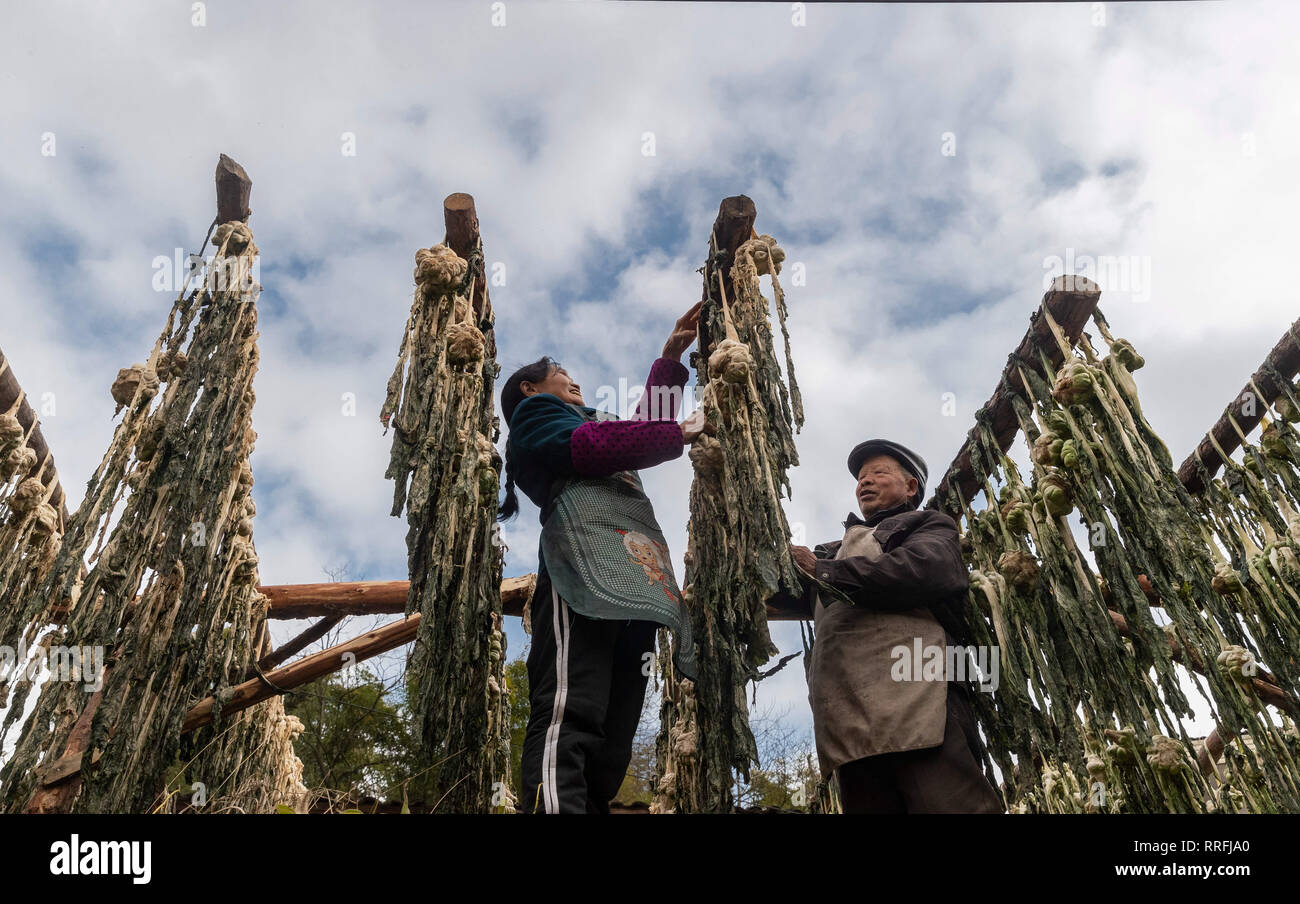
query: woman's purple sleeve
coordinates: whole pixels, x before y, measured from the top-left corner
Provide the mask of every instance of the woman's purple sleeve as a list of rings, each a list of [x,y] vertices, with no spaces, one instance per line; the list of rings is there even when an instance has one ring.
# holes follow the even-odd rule
[[[688,371],[680,362],[660,357],[652,366],[644,394],[632,419],[588,422],[575,429],[570,440],[571,456],[576,471],[585,476],[606,476],[625,470],[639,470],[679,457],[684,449],[681,427],[675,419]]]
[[[606,476],[625,470],[639,470],[679,457],[684,449],[682,429],[676,421],[668,420],[621,421],[610,420],[584,423],[573,431],[570,442],[571,458],[576,471],[583,476]]]
[[[645,389],[632,420],[676,420],[686,381],[689,375],[688,369],[678,361],[667,358],[659,358],[653,364],[646,382]]]

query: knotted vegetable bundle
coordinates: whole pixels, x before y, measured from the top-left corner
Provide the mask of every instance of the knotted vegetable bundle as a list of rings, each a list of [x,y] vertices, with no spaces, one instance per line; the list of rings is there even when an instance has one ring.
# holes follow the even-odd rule
[[[941,508],[965,514],[964,550],[973,567],[968,625],[977,644],[996,645],[1001,655],[997,692],[973,695],[990,760],[1000,769],[1007,805],[1015,812],[1120,812],[1293,811],[1300,807],[1300,748],[1295,729],[1295,660],[1300,619],[1292,561],[1298,538],[1287,527],[1296,504],[1294,458],[1254,456],[1256,472],[1230,464],[1228,478],[1197,499],[1180,484],[1167,451],[1142,414],[1131,372],[1144,364],[1130,342],[1112,337],[1099,310],[1092,316],[1110,352],[1099,360],[1085,334],[1075,355],[1046,308],[1044,312],[1065,362],[1055,369],[1041,347],[1036,364],[1015,360],[1025,391],[1003,380],[1030,451],[1032,478],[1027,484],[993,438],[989,412],[979,411],[971,462],[988,504],[979,513],[964,503],[955,482],[936,491]],[[1204,701],[1217,728],[1207,739],[1192,739],[1183,722],[1194,714],[1187,687]],[[1272,427],[1290,455],[1295,451],[1294,432],[1284,423]],[[1241,493],[1228,493],[1235,474]]]
[[[253,546],[250,453],[256,438],[251,423],[257,365],[257,286],[250,277],[257,250],[247,224],[235,220],[217,227],[212,243],[218,247],[203,287],[179,296],[147,361],[121,370],[111,392],[124,415],[44,578],[24,598],[25,612],[39,612],[46,600],[67,617],[65,627],[45,632],[42,643],[75,657],[98,649],[107,668],[99,676],[51,674],[0,778],[5,811],[146,812],[156,807],[168,776],[191,766],[191,779],[215,789],[226,776],[193,772],[194,757],[182,758],[182,724],[191,705],[211,695],[219,702],[211,733],[225,736],[232,752],[255,750],[273,725],[267,714],[279,703],[266,703],[226,726],[218,710],[231,685],[244,681],[264,641],[265,598],[258,592],[257,557]],[[282,744],[276,761],[283,771],[261,776],[268,787],[287,786],[294,767]],[[14,698],[22,701],[31,690],[32,679],[25,676]],[[7,732],[23,707],[11,708],[4,727]]]
[[[481,241],[467,262],[443,244],[417,252],[417,289],[380,419],[395,431],[387,477],[396,481],[393,516],[406,510],[410,584],[406,613],[419,612],[422,618],[407,670],[407,698],[420,728],[423,760],[429,764],[430,791],[441,812],[511,811],[509,741],[505,723],[504,639],[500,590],[502,551],[495,528],[501,458],[495,450],[496,424],[491,391],[497,372],[491,310],[474,311],[475,281],[483,278]]]
[[[48,451],[41,462],[28,442],[38,423],[33,417],[30,429],[24,428],[17,415],[25,397],[21,392],[7,411],[0,412],[0,602],[0,641],[16,648],[16,640],[46,608],[45,601],[31,591],[48,572],[60,550],[64,527],[62,513],[50,500],[58,481],[47,479],[46,470],[53,466]],[[4,697],[13,675],[0,672],[0,702]],[[0,375],[8,368],[8,360],[0,354]]]
[[[738,247],[729,275],[735,296],[728,298],[716,241],[711,242],[714,254],[706,268],[706,299],[701,311],[701,335],[720,338],[695,356],[703,409],[717,437],[701,436],[689,453],[696,472],[691,491],[684,593],[691,615],[700,673],[694,682],[673,674],[671,647],[661,635],[660,664],[665,680],[657,754],[657,791],[654,812],[727,812],[733,807],[734,770],[747,780],[758,755],[748,720],[745,684],[760,677],[758,670],[776,651],[768,632],[765,601],[781,588],[799,593],[799,577],[789,552],[790,531],[781,507],[782,488],[789,495],[787,471],[798,462],[792,434],[803,418],[786,336],[787,390],[774,351],[766,298],[761,293],[759,275],[770,275],[783,334],[787,307],[777,277],[785,254],[769,235],[753,237]]]

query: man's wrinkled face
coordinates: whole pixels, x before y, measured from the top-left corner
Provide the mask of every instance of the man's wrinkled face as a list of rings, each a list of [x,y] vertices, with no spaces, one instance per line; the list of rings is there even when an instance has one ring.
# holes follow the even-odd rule
[[[860,511],[864,517],[893,507],[908,501],[918,491],[919,483],[915,477],[907,473],[897,460],[887,455],[875,455],[864,461],[858,473],[857,496]]]
[[[564,401],[581,406],[585,405],[578,384],[572,380],[563,368],[553,368],[545,380],[535,383],[523,382],[521,386],[526,397],[541,393],[548,393],[556,396]]]

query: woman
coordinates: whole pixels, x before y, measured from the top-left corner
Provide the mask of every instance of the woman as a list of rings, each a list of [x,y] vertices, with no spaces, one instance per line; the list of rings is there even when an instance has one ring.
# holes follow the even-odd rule
[[[675,418],[688,372],[679,359],[696,339],[700,304],[680,318],[650,372],[638,410],[629,421],[585,406],[579,386],[559,364],[546,357],[513,373],[501,391],[502,412],[510,430],[506,448],[506,495],[500,510],[501,521],[517,514],[516,484],[540,509],[542,525],[537,587],[531,602],[532,643],[527,662],[530,688],[530,717],[524,741],[522,769],[522,812],[606,813],[624,778],[643,704],[657,628],[663,624],[678,633],[677,669],[694,677],[693,649],[683,600],[673,575],[666,545],[636,471],[681,456],[683,448],[708,428],[699,410],[679,424]]]

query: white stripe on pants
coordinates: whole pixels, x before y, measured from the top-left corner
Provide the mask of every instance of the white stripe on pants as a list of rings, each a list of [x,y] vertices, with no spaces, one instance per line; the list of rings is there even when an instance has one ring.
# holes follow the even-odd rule
[[[542,762],[542,794],[545,813],[559,813],[556,766],[558,740],[563,719],[568,687],[568,627],[567,608],[552,585],[553,619],[556,647],[556,686],[554,696],[552,720],[547,730]]]

